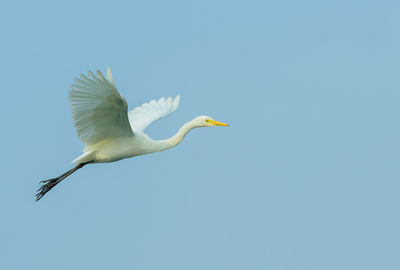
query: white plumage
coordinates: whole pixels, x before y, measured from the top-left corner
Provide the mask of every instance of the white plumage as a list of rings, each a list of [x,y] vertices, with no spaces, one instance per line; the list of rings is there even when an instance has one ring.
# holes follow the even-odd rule
[[[127,115],[128,109],[128,105],[126,101],[119,93],[112,82],[111,72],[108,68],[109,80],[105,79],[101,72],[97,71],[97,78],[90,70],[87,77],[81,74],[79,78],[75,78],[74,82],[69,93],[70,106],[75,128],[81,141],[86,145],[92,145],[105,139],[116,137],[126,137],[133,136],[133,132],[129,124],[129,120]]]
[[[36,199],[38,200],[57,184],[77,170],[90,163],[98,163],[111,162],[130,157],[165,150],[178,144],[191,129],[199,127],[224,126],[228,125],[214,120],[207,116],[200,116],[183,125],[175,135],[168,139],[162,140],[153,140],[143,132],[149,125],[175,111],[179,107],[180,96],[163,98],[151,101],[135,108],[128,113],[128,105],[125,99],[118,91],[113,80],[110,68],[107,68],[107,80],[101,72],[97,71],[97,76],[89,70],[87,76],[81,74],[79,78],[75,78],[69,93],[69,98],[73,120],[78,136],[85,146],[83,154],[74,160],[77,166],[58,177],[44,181],[43,185],[39,188]]]
[[[174,98],[173,100],[171,96],[166,99],[163,97],[158,100],[151,100],[150,102],[142,104],[142,105],[135,108],[128,113],[129,121],[133,131],[136,132],[143,132],[149,125],[162,118],[167,116],[178,108],[180,100],[180,94]]]

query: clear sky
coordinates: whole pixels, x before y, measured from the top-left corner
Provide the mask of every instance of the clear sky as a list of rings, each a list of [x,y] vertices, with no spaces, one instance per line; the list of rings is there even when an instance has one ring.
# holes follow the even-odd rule
[[[0,269],[66,269],[169,269],[174,270],[315,269],[400,269],[400,195],[400,130],[399,126],[400,108],[400,1],[361,1],[350,0],[328,1],[171,1],[8,1],[0,7],[0,73],[2,77],[1,127]],[[82,147],[73,127],[67,96],[74,77],[91,69],[105,71],[108,64],[112,69],[115,82],[131,108],[154,98],[182,94],[181,105],[175,113],[151,126],[147,131],[154,139],[172,136],[182,124],[196,116],[205,114],[233,125],[229,128],[206,128],[193,130],[179,146],[167,151],[108,164],[90,165],[77,172],[50,192],[38,203],[33,199],[40,180],[57,176],[72,167],[71,161],[81,153]]]

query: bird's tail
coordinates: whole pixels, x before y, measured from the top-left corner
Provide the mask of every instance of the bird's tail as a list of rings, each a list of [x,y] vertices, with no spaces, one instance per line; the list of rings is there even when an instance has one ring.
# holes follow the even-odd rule
[[[38,201],[49,191],[55,186],[70,175],[79,169],[88,164],[92,162],[87,162],[85,163],[81,163],[59,176],[58,177],[47,180],[41,181],[42,185],[37,191],[36,195],[36,201]]]

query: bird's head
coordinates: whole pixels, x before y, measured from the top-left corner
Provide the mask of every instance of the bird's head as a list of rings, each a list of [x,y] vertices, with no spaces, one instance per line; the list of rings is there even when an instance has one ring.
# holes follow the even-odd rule
[[[195,117],[195,121],[198,126],[202,127],[206,127],[223,126],[227,127],[230,125],[220,122],[219,122],[210,117],[206,116],[200,116],[196,118]]]

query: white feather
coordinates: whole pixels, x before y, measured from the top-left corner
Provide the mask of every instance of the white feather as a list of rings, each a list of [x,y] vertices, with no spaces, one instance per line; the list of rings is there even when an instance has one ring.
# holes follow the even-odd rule
[[[111,68],[109,67],[107,67],[107,79],[115,88],[115,85],[112,77]]]
[[[166,99],[163,97],[158,100],[151,100],[150,102],[142,104],[142,105],[135,108],[128,113],[129,121],[133,131],[136,132],[142,132],[150,125],[156,121],[162,118],[167,116],[178,108],[180,100],[180,95],[177,95],[175,98],[169,97]]]
[[[81,74],[79,78],[75,78],[74,84],[72,84],[69,94],[69,99],[74,125],[81,140],[86,146],[95,144],[105,139],[123,137],[134,136],[129,123],[127,112],[127,102],[118,92],[113,83],[110,68],[108,71],[108,81],[101,72],[97,71],[97,78],[90,70],[87,77]]]

